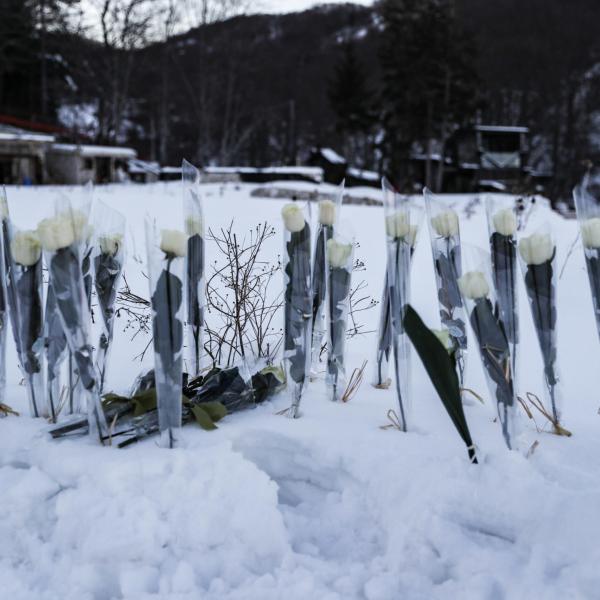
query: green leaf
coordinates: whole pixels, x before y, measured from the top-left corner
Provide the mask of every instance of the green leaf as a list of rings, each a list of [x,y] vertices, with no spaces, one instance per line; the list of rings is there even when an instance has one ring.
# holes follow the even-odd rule
[[[191,409],[193,415],[196,421],[202,429],[209,431],[217,428],[208,412],[202,407],[198,405],[194,405]]]
[[[218,422],[228,414],[227,408],[220,402],[216,401],[212,401],[210,402],[202,403],[201,407],[210,417],[214,423]]]
[[[136,417],[156,409],[157,407],[157,402],[156,389],[152,388],[130,398],[134,404],[134,416]]]
[[[457,430],[467,447],[471,461],[477,463],[472,440],[464,414],[458,377],[456,371],[455,361],[435,334],[426,326],[413,308],[408,304],[403,323],[405,330],[421,359],[435,389]]]

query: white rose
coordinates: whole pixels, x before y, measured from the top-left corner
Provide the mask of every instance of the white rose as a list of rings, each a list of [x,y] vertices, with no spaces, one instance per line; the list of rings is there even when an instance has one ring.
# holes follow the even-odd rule
[[[448,238],[457,234],[459,230],[459,223],[458,216],[454,210],[448,210],[437,215],[431,219],[431,223],[436,233],[441,237]]]
[[[504,236],[513,236],[517,228],[517,222],[514,210],[507,208],[498,211],[493,216],[492,221],[495,231]]]
[[[411,247],[412,248],[414,248],[416,243],[418,233],[418,229],[417,225],[410,225],[410,227],[409,231],[407,235],[407,240]]]
[[[7,200],[5,195],[2,191],[2,193],[0,193],[0,220],[4,220],[8,218],[9,214]]]
[[[285,228],[289,231],[293,233],[302,231],[305,226],[305,221],[303,212],[301,208],[298,204],[292,203],[284,206],[281,212]]]
[[[329,264],[333,267],[337,268],[346,266],[352,253],[352,244],[346,244],[338,242],[331,238],[327,243],[327,256]]]
[[[587,248],[600,248],[600,218],[596,217],[582,221],[580,226],[583,244]]]
[[[70,225],[72,229],[74,238],[77,241],[89,241],[92,235],[93,229],[89,222],[88,216],[84,212],[77,210],[68,210],[57,215],[57,218],[62,220]]]
[[[68,247],[74,243],[75,239],[73,227],[70,219],[62,217],[48,218],[43,220],[38,224],[37,233],[42,246],[44,250],[52,252]]]
[[[177,257],[184,257],[187,253],[187,236],[184,232],[177,230],[161,229],[161,238],[160,249],[167,254],[176,256]]]
[[[336,212],[337,208],[335,203],[330,200],[322,200],[319,204],[319,222],[323,225],[330,226],[334,225],[336,217]]]
[[[457,280],[458,282],[461,293],[467,298],[472,299],[476,299],[486,297],[489,293],[490,289],[484,274],[478,271],[472,271],[465,274]]]
[[[405,211],[398,211],[386,217],[386,232],[389,237],[396,239],[405,237],[406,235],[410,233],[410,228],[408,216]]]
[[[108,235],[99,237],[98,242],[100,249],[101,253],[113,256],[117,254],[119,250],[122,245],[123,239],[123,234],[115,234],[113,235]]]
[[[535,234],[522,239],[519,244],[519,251],[522,258],[527,264],[536,265],[540,265],[552,259],[555,249],[554,244],[549,234]]]
[[[18,264],[24,266],[33,266],[38,262],[41,256],[41,248],[40,241],[35,231],[23,231],[15,234],[11,242],[11,251],[13,259]]]
[[[431,330],[442,344],[449,354],[454,350],[454,344],[453,339],[450,335],[449,331],[444,329],[444,330],[431,329]]]
[[[199,214],[198,216],[190,216],[185,219],[185,231],[187,235],[191,237],[195,235],[203,236],[203,222],[202,218]]]

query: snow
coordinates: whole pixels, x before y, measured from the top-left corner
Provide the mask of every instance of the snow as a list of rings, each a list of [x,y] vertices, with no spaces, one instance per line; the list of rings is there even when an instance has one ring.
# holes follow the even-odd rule
[[[346,160],[339,154],[331,148],[320,148],[319,151],[324,158],[329,162],[333,164],[345,164]]]
[[[380,181],[381,175],[374,171],[363,170],[355,168],[347,168],[347,174],[358,179],[362,179],[370,181]]]
[[[226,418],[215,433],[184,427],[185,449],[160,450],[153,439],[124,451],[98,447],[89,439],[50,441],[45,423],[25,416],[0,419],[0,483],[3,517],[0,521],[0,596],[13,600],[188,599],[286,600],[325,599],[452,599],[597,598],[600,551],[600,437],[598,433],[599,346],[581,247],[574,248],[559,283],[559,362],[563,377],[564,423],[575,434],[569,439],[538,432],[528,424],[520,453],[506,451],[474,348],[468,355],[467,385],[482,394],[486,404],[472,403],[464,409],[482,464],[469,465],[465,449],[413,353],[413,429],[407,434],[380,429],[395,401],[394,392],[372,389],[368,374],[356,397],[343,406],[330,403],[321,380],[312,383],[302,405],[303,417],[293,421],[274,414],[289,405],[285,393],[257,409]],[[156,215],[166,229],[182,222],[178,183],[159,183],[142,186],[110,185],[96,189],[97,199],[126,213],[129,225],[127,278],[134,291],[148,297],[144,273],[144,214]],[[254,184],[203,185],[207,224],[217,229],[234,219],[240,235],[264,218],[279,228],[282,200],[251,197]],[[380,297],[385,268],[382,207],[347,205],[342,215],[355,229],[367,272],[356,274],[355,282],[366,278],[371,296]],[[8,188],[9,205],[18,226],[31,227],[49,212],[55,195],[81,193],[75,187]],[[422,229],[414,260],[413,304],[429,325],[438,326],[433,269],[426,229]],[[133,361],[147,340],[132,337],[119,320],[108,387],[125,392],[142,365]],[[541,362],[524,290],[521,284],[521,389],[541,394]],[[463,213],[462,233],[465,244],[485,245],[485,215],[475,196],[446,196],[447,202]],[[575,221],[563,219],[542,205],[539,211],[558,236],[558,264],[561,268],[577,234]],[[11,343],[8,361],[7,402],[26,415],[26,400]],[[369,335],[350,340],[348,362],[351,369],[372,358],[375,340]],[[279,235],[269,241],[265,253],[275,261],[283,243]],[[378,314],[374,311],[361,315],[368,331],[376,326]],[[380,197],[378,190],[365,188],[345,193]],[[463,210],[468,204],[475,214],[467,219]],[[209,245],[207,264],[217,257]],[[335,193],[335,187],[322,185],[323,193]],[[527,450],[536,440],[539,446],[527,457]]]
[[[137,153],[134,149],[125,147],[111,146],[83,145],[69,144],[53,144],[51,148],[51,152],[70,154],[79,154],[85,157],[104,157],[127,158],[132,159],[136,158]]]
[[[47,143],[55,141],[55,137],[51,135],[36,133],[32,132],[8,125],[0,124],[0,140]]]

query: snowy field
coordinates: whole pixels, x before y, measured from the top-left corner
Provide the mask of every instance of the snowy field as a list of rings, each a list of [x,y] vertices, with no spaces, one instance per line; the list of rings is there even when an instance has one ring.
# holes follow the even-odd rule
[[[396,403],[394,390],[374,390],[369,384],[376,336],[355,337],[348,345],[350,370],[369,358],[367,377],[358,393],[347,405],[331,404],[320,381],[312,383],[302,403],[303,418],[293,421],[275,414],[290,403],[284,394],[254,410],[228,417],[210,434],[191,425],[183,429],[186,449],[162,450],[152,439],[124,450],[98,447],[90,439],[51,441],[45,422],[29,418],[12,345],[9,356],[7,402],[25,416],[0,419],[0,598],[14,600],[210,599],[285,600],[581,599],[600,598],[600,352],[581,246],[576,247],[559,282],[558,358],[563,384],[564,425],[574,433],[569,439],[538,432],[528,423],[520,453],[506,451],[474,346],[468,354],[467,384],[487,400],[466,406],[466,415],[482,464],[470,465],[463,445],[413,352],[413,430],[407,434],[380,428]],[[148,298],[145,276],[144,215],[155,215],[165,227],[182,225],[179,185],[109,186],[96,189],[96,198],[126,214],[129,224],[127,278],[134,291]],[[264,252],[275,261],[281,252],[280,200],[251,198],[252,185],[204,186],[207,223],[214,228],[226,226],[233,217],[239,234],[267,219],[279,229]],[[356,280],[367,279],[370,295],[380,298],[385,269],[382,207],[346,206],[342,215],[354,228],[367,269]],[[429,238],[422,228],[413,266],[413,304],[430,326],[439,327]],[[134,339],[117,320],[108,389],[125,393],[143,365],[133,360],[148,340]],[[12,215],[19,227],[32,227],[49,212],[56,193],[79,193],[69,188],[7,188]],[[521,343],[520,388],[542,395],[542,367],[530,313],[520,279]],[[474,197],[447,197],[461,214],[463,242],[486,247],[487,231],[481,203],[469,220],[461,213]],[[560,270],[577,232],[576,223],[542,209],[558,238],[558,265]],[[362,314],[368,330],[376,328],[378,310]],[[377,190],[352,190],[353,195],[379,197]],[[537,439],[539,445],[529,457],[526,452]]]

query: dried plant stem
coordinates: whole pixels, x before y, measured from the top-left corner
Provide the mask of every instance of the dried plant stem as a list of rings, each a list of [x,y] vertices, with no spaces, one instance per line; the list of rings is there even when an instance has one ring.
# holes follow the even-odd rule
[[[517,398],[520,404],[526,413],[529,419],[533,420],[539,434],[545,430],[539,426],[530,407],[530,406],[536,409],[553,427],[552,433],[559,436],[571,437],[572,433],[561,425],[557,418],[556,418],[547,411],[539,397],[531,392],[527,392],[525,400],[519,396]]]
[[[365,360],[360,368],[355,368],[350,378],[347,386],[344,392],[341,397],[341,401],[345,403],[351,400],[357,392],[361,385],[363,380],[364,374],[365,369],[368,361]]]

